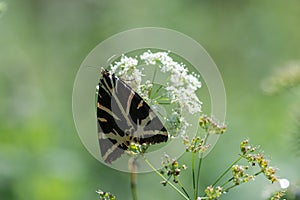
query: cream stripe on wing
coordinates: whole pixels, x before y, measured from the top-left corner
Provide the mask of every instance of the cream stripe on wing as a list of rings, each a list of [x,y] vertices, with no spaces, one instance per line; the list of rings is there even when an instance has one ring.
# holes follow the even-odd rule
[[[104,111],[110,115],[115,119],[120,121],[119,117],[118,119],[118,116],[115,115],[112,111],[98,103],[98,108]]]
[[[132,100],[135,94],[133,91],[130,91],[130,94],[128,98],[126,110],[126,115],[129,116],[129,113]]]
[[[130,120],[126,114],[126,113],[119,100],[119,99],[116,94],[114,89],[110,89],[111,93],[115,100],[119,108],[123,115],[126,120],[127,124],[129,127],[133,127],[133,125]],[[113,85],[113,81],[111,76],[110,74],[109,78],[111,82],[112,86],[113,87],[114,87]],[[109,88],[108,85],[105,79],[104,79],[105,81],[104,81],[107,87]],[[118,81],[120,80],[116,78],[116,81]],[[126,88],[126,85],[125,86]]]

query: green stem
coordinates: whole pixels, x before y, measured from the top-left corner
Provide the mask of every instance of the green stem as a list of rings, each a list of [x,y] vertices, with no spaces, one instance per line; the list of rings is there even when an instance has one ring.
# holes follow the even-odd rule
[[[178,183],[178,184],[181,188],[187,197],[190,199],[190,197],[186,190],[185,189],[179,179],[178,181],[177,179]]]
[[[200,183],[199,182],[200,178],[200,174],[202,162],[202,158],[203,154],[201,152],[201,155],[198,166],[197,175],[196,191],[196,199],[198,195],[198,192],[199,188],[198,190]]]
[[[221,185],[220,187],[222,187],[222,188],[233,180],[233,177],[231,178]],[[231,186],[230,186],[223,191],[227,192],[228,192],[228,191],[236,186],[239,186],[237,185],[233,185]],[[254,177],[255,177],[264,172],[262,171],[260,171],[256,173],[255,172]],[[246,182],[243,182],[238,185],[240,185]]]
[[[229,179],[224,183],[219,187],[223,187],[222,188],[233,180],[233,177]]]
[[[227,192],[231,189],[239,185],[232,185],[230,186],[223,191],[226,192]]]
[[[138,200],[137,194],[136,181],[136,169],[135,158],[133,158],[129,160],[130,176],[130,182],[132,197],[133,200]]]
[[[239,156],[239,158],[232,163],[227,169],[227,170],[224,171],[219,177],[212,185],[214,187],[227,173],[231,170],[232,166],[236,164],[238,162],[243,158],[243,156]]]
[[[193,189],[194,199],[198,198],[197,197],[196,185],[195,176],[195,153],[192,153],[192,171],[193,185]]]
[[[156,90],[154,94],[150,94],[153,96],[151,97],[155,97],[156,94],[161,90],[162,86],[161,84],[157,90]]]
[[[184,199],[189,200],[191,200],[183,193],[174,185],[164,177],[161,173],[157,171],[154,167],[143,154],[142,156],[147,165],[158,175],[168,184],[184,198]]]
[[[157,68],[155,68],[155,69],[152,80],[152,84],[153,84],[156,76]],[[150,99],[152,94],[151,95],[152,91],[152,87],[153,88],[152,86],[149,92],[149,95],[148,95]]]
[[[198,194],[199,187],[200,183],[199,180],[200,182],[200,175],[203,157],[202,159],[203,155],[203,153],[200,154],[200,159],[198,165],[197,177],[196,181],[197,179],[196,188],[196,192],[195,199],[197,198]],[[204,145],[206,144],[209,134],[208,132],[205,136],[203,144]]]
[[[254,174],[254,176],[258,176],[260,174],[264,172],[262,170]]]

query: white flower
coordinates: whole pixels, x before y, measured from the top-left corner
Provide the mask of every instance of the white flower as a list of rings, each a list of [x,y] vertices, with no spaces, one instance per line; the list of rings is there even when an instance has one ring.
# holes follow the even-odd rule
[[[141,71],[140,70],[136,68],[138,64],[138,60],[134,58],[125,56],[126,55],[122,55],[120,61],[115,63],[109,67],[111,67],[111,72],[113,73],[124,81],[128,84],[135,90],[139,89],[138,88],[141,83],[142,78],[141,77],[143,76]]]
[[[145,84],[141,84],[143,74],[142,71],[137,68],[139,64],[154,65],[158,65],[161,72],[169,74],[169,80],[167,80],[167,86],[163,90],[164,97],[169,99],[175,109],[173,109],[167,121],[172,128],[177,131],[176,135],[179,133],[184,133],[189,124],[180,113],[185,108],[189,113],[194,114],[200,112],[202,103],[196,94],[196,91],[201,87],[201,83],[199,80],[199,76],[194,73],[189,73],[188,69],[183,63],[179,63],[173,60],[173,58],[169,56],[169,52],[159,52],[153,53],[149,50],[139,55],[140,61],[136,58],[128,57],[122,54],[120,61],[111,65],[111,72],[114,73],[139,93],[142,98],[151,105],[155,104],[159,104],[159,99],[150,99],[149,95],[154,85],[148,79]]]

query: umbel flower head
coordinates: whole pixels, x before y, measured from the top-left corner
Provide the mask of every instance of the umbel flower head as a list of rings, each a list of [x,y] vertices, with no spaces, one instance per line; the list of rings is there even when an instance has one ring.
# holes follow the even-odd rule
[[[241,142],[240,147],[241,153],[242,151],[242,155],[251,165],[252,166],[256,166],[256,165],[260,168],[260,172],[258,173],[263,173],[266,177],[268,179],[273,183],[278,181],[278,179],[275,174],[276,174],[276,169],[269,164],[270,162],[261,152],[255,153],[258,149],[258,147],[254,147],[250,144],[248,139],[245,139],[245,140]]]
[[[195,92],[201,87],[201,83],[199,80],[200,76],[194,73],[190,73],[185,64],[176,62],[169,54],[171,52],[156,52],[154,53],[149,50],[133,57],[122,55],[119,61],[117,61],[110,65],[111,71],[113,73],[127,83],[133,90],[137,91],[142,98],[151,106],[162,104],[167,104],[171,107],[169,110],[168,117],[165,118],[165,125],[170,135],[173,136],[184,135],[189,124],[181,113],[184,110],[191,114],[200,113],[202,103]],[[166,85],[157,85],[149,80],[142,82],[143,72],[144,68],[139,67],[141,66],[146,67],[155,65],[157,71],[167,75]]]

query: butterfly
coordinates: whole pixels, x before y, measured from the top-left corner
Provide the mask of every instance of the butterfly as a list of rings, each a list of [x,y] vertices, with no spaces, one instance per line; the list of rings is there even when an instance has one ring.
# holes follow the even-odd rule
[[[101,73],[102,75],[99,82],[97,96],[97,112],[98,136],[100,149],[102,157],[105,163],[111,163],[121,156],[129,148],[132,143],[139,144],[152,144],[164,142],[168,141],[168,133],[162,122],[150,107],[130,86],[113,74],[110,74],[109,71],[103,69]]]

